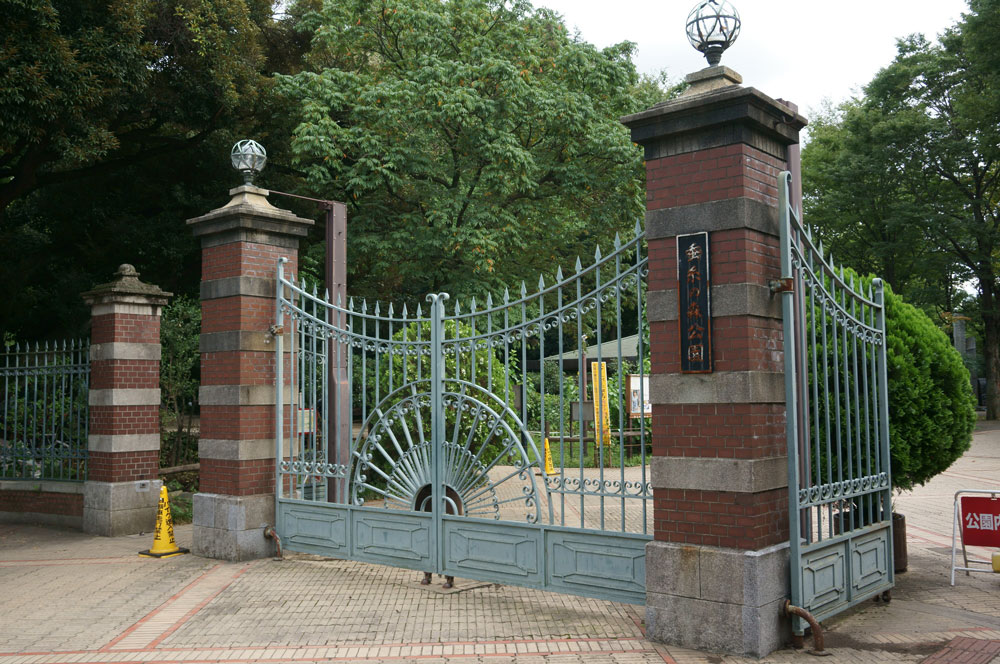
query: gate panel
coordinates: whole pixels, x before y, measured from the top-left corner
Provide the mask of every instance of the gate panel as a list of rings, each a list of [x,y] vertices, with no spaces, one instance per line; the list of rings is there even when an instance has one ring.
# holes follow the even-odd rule
[[[857,278],[825,256],[822,244],[814,245],[810,228],[804,227],[789,198],[790,173],[779,175],[782,282],[779,287],[783,307],[789,478],[789,506],[792,603],[810,611],[819,621],[893,587],[890,475],[885,311],[882,280]],[[794,627],[800,635],[806,624],[796,617]]]
[[[279,394],[276,439],[278,529],[288,549],[380,563],[429,572],[641,603],[645,597],[644,549],[652,530],[651,489],[649,481],[648,334],[644,317],[646,261],[642,229],[637,224],[634,237],[584,268],[579,260],[571,277],[558,272],[551,286],[540,279],[535,293],[522,284],[519,299],[505,292],[499,303],[450,302],[447,293],[433,294],[413,312],[388,306],[336,302],[287,278],[279,264],[276,334]]]

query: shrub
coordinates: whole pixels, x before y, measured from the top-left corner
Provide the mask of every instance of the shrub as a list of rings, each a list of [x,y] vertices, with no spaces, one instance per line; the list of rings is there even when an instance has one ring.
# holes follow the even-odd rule
[[[917,484],[922,484],[945,470],[969,448],[976,419],[975,406],[968,369],[945,333],[940,330],[925,313],[905,302],[886,286],[887,352],[892,483],[898,489],[910,489]]]

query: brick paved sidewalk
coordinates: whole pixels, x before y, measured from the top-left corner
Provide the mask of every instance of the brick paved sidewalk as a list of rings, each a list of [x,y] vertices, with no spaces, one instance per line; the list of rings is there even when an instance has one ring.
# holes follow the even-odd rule
[[[328,661],[546,663],[735,663],[747,660],[662,646],[644,640],[641,607],[512,587],[468,583],[463,591],[448,594],[418,586],[419,573],[297,554],[284,561],[263,560],[233,565],[187,555],[158,561],[135,555],[151,543],[151,535],[108,539],[53,529],[0,525],[0,664],[56,664],[64,662],[323,662]],[[830,662],[1000,663],[1000,575],[960,576],[955,587],[949,586],[952,493],[957,489],[1000,486],[1000,430],[977,432],[972,450],[950,470],[897,502],[898,509],[907,514],[911,569],[900,576],[890,605],[871,602],[825,625]],[[764,660],[770,662],[813,661],[803,651],[783,650]],[[181,546],[190,544],[190,527],[179,527],[176,535]]]

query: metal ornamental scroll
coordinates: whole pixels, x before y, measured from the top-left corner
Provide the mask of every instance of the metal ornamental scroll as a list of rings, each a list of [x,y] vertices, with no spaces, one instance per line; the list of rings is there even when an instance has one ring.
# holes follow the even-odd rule
[[[711,337],[709,246],[708,232],[677,236],[679,325],[680,339],[681,369],[683,373],[709,373],[713,371]]]

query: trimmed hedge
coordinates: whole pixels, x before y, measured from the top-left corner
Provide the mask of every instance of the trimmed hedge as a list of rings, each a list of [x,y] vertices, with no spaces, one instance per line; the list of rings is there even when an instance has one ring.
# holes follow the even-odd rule
[[[960,355],[948,338],[925,313],[905,302],[886,285],[885,294],[888,344],[887,349],[891,461],[892,481],[895,488],[907,490],[924,483],[945,470],[969,448],[976,420],[975,401],[971,386],[969,373]],[[869,284],[871,277],[862,280]]]

